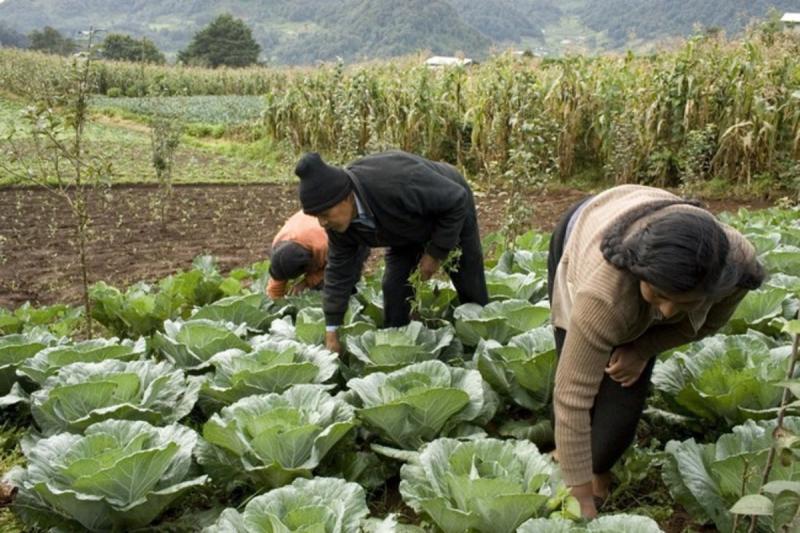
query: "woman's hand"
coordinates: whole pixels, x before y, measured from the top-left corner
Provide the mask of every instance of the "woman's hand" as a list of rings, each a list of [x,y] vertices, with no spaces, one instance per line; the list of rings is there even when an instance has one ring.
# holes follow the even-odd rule
[[[595,504],[593,488],[592,482],[581,485],[571,486],[570,488],[572,495],[579,501],[581,512],[582,517],[590,519],[597,517],[597,510]]]
[[[624,387],[629,387],[637,382],[648,362],[647,359],[643,359],[629,344],[615,347],[605,371],[613,380],[619,383]]]

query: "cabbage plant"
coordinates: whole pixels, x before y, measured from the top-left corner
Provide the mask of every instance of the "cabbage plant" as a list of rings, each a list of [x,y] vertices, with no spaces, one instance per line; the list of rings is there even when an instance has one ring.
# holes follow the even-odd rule
[[[150,335],[160,329],[165,320],[188,316],[193,307],[206,305],[223,297],[238,294],[241,290],[241,284],[234,278],[222,278],[212,257],[208,256],[199,256],[193,260],[192,269],[185,272],[179,272],[161,280],[156,287],[141,282],[130,287],[123,292],[102,282],[94,284],[90,289],[90,297],[92,301],[92,317],[118,336],[134,338]]]
[[[762,485],[763,475],[770,449],[774,444],[773,433],[777,425],[774,420],[756,422],[748,419],[744,424],[734,427],[731,433],[724,434],[715,443],[701,444],[692,439],[681,442],[671,440],[666,446],[666,459],[662,468],[662,476],[674,499],[684,507],[695,520],[704,523],[713,522],[719,531],[732,531],[733,515],[729,510],[743,495],[759,493]],[[800,462],[775,460],[767,481],[789,480],[800,481]],[[785,417],[783,425],[789,434],[800,435],[800,417]],[[759,524],[759,531],[771,531],[766,521]]]
[[[257,486],[270,488],[285,485],[298,477],[308,477],[332,447],[356,425],[354,409],[342,400],[331,396],[322,385],[296,385],[283,393],[251,396],[242,399],[214,415],[203,427],[204,442],[199,446],[198,460],[216,482],[235,485],[247,482]]]
[[[691,344],[682,350],[674,351],[670,358],[656,365],[652,380],[655,386],[676,412],[705,420],[720,425],[733,425],[755,417],[770,417],[780,402],[782,391],[774,384],[784,378],[789,360],[789,346],[772,347],[775,342],[761,334],[751,332],[746,335],[716,335]]]
[[[648,517],[624,514],[602,516],[587,523],[580,524],[561,518],[539,518],[528,520],[517,529],[517,533],[659,533],[663,531],[654,520]]]
[[[25,376],[40,386],[50,377],[57,373],[61,368],[74,363],[95,363],[110,360],[129,361],[142,359],[146,353],[146,342],[143,337],[136,341],[112,338],[108,339],[95,339],[69,344],[60,345],[46,348],[40,351],[33,357],[22,362],[18,369],[18,374]]]
[[[34,330],[28,333],[7,335],[0,337],[0,395],[8,394],[17,380],[17,368],[25,361],[47,347],[54,344],[58,341],[50,334],[44,330]]]
[[[228,349],[237,349],[249,351],[252,346],[241,338],[246,334],[247,326],[202,319],[184,321],[179,319],[175,321],[168,320],[164,322],[164,333],[158,332],[152,337],[152,346],[177,366],[186,370],[204,370],[210,366],[209,360],[216,354]]]
[[[773,272],[795,273],[800,272],[800,245],[795,245],[781,244],[781,245],[763,255],[762,258],[768,271]]]
[[[511,251],[507,251],[502,254],[494,270],[510,273],[529,274],[533,274],[537,276],[541,279],[546,279],[547,269],[547,258],[548,252],[546,247],[544,251],[518,249]]]
[[[445,349],[449,347],[454,338],[454,332],[451,326],[437,329],[428,329],[420,322],[412,321],[408,326],[367,331],[357,337],[353,336],[347,339],[347,351],[354,356],[353,367],[365,372],[380,371],[390,371],[419,362],[438,358]]]
[[[268,329],[271,322],[281,316],[284,309],[273,304],[261,293],[241,296],[233,296],[221,299],[213,303],[197,309],[192,315],[192,319],[204,319],[241,325],[246,325],[250,331],[264,331]]]
[[[28,526],[58,530],[97,531],[129,531],[149,525],[177,498],[191,489],[205,484],[207,476],[196,474],[191,455],[198,439],[195,431],[178,424],[158,428],[141,421],[109,420],[88,426],[84,435],[63,433],[39,440],[23,439],[22,449],[27,461],[27,468],[15,467],[4,480],[18,489],[14,505],[15,511]]]
[[[415,288],[415,310],[424,321],[434,321],[451,320],[454,304],[458,302],[458,297],[455,288],[450,280],[432,279],[424,282],[420,282]]]
[[[558,468],[547,455],[540,453],[534,444],[523,440],[482,439],[469,441],[442,438],[429,443],[418,453],[410,454],[410,462],[402,467],[399,489],[404,501],[418,513],[426,515],[445,533],[462,533],[468,531],[480,533],[513,533],[525,520],[547,515],[570,500],[566,486],[561,482]]]
[[[196,403],[200,386],[199,378],[187,378],[183,372],[166,362],[157,363],[150,360],[127,362],[109,360],[98,363],[76,363],[66,366],[44,382],[42,388],[31,395],[31,412],[37,424],[46,435],[63,431],[80,432],[93,423],[108,419],[143,420],[156,425],[176,422],[188,414]]]
[[[314,345],[324,344],[325,330],[325,320],[324,313],[321,307],[307,307],[300,310],[294,319],[289,316],[273,321],[270,327],[270,333],[280,337]],[[351,298],[349,306],[344,318],[343,324],[339,330],[340,337],[351,335],[358,335],[375,327],[371,320],[361,314],[363,305],[354,298]]]
[[[241,513],[231,508],[225,510],[214,526],[205,529],[203,533],[267,533],[288,532],[351,533],[360,531],[361,521],[369,514],[364,491],[359,485],[335,478],[325,478],[303,479],[297,479],[290,485],[275,489],[249,501]]]
[[[494,269],[486,272],[486,279],[487,289],[491,300],[506,300],[513,299],[533,301],[538,301],[545,293],[545,288],[546,280],[531,273],[507,273],[498,269]]]
[[[512,398],[520,406],[533,410],[543,410],[550,404],[551,400],[557,361],[554,338],[550,325],[534,329],[512,338],[506,346],[492,340],[480,341],[474,355],[473,363],[487,382],[497,391]]]
[[[455,326],[457,334],[464,344],[468,346],[476,346],[481,339],[494,340],[502,344],[506,343],[514,336],[540,326],[546,322],[550,315],[549,308],[542,306],[535,306],[527,301],[519,300],[507,300],[496,302],[491,302],[485,307],[472,303],[461,305],[454,311]]]
[[[200,395],[226,404],[230,404],[240,399],[251,395],[283,392],[294,384],[323,383],[332,378],[338,367],[338,357],[333,353],[319,346],[311,346],[290,340],[276,339],[269,336],[251,338],[253,349],[250,353],[237,349],[226,350],[212,357],[209,361],[214,368],[214,372],[203,385]]]
[[[347,384],[353,403],[359,407],[358,415],[370,429],[377,431],[384,440],[405,449],[414,449],[465,422],[481,425],[487,423],[494,415],[498,402],[496,395],[477,371],[451,367],[439,361],[427,361],[411,365],[391,373],[376,372],[363,378],[350,379]]]
[[[57,304],[46,306],[32,306],[29,302],[25,302],[12,311],[4,308],[0,307],[0,336],[5,335],[33,332],[38,329],[48,331],[57,337],[71,336],[82,324],[82,315],[83,309],[79,307],[73,307],[63,304]]]
[[[796,297],[792,297],[788,291],[780,288],[770,287],[749,292],[739,304],[729,322],[726,329],[729,333],[744,334],[750,329],[756,330],[769,335],[778,335],[786,322],[796,315],[798,308],[798,301]]]

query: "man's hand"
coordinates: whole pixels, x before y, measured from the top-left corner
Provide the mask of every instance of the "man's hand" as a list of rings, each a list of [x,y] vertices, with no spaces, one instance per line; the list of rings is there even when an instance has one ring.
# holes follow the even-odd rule
[[[648,362],[647,360],[640,357],[636,351],[632,349],[630,345],[624,345],[615,347],[605,371],[613,380],[619,383],[624,387],[629,387],[637,382]]]
[[[598,513],[596,508],[594,499],[593,486],[591,482],[581,485],[571,486],[570,488],[572,495],[579,501],[582,517],[590,519],[596,518]]]
[[[334,331],[327,331],[325,335],[325,345],[328,350],[335,353],[340,356],[342,355],[342,347],[338,336],[338,332]]]
[[[428,254],[424,254],[421,258],[418,266],[420,274],[421,281],[427,281],[436,273],[440,266],[441,262]]]

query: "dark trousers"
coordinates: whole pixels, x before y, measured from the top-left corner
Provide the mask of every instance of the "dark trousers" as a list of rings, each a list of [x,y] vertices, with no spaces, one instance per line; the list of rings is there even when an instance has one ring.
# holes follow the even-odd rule
[[[651,357],[636,384],[626,388],[612,379],[608,375],[604,375],[590,413],[591,419],[591,443],[594,474],[607,473],[619,459],[635,439],[636,429],[645,405],[649,391],[650,379],[655,362],[655,357]],[[567,225],[570,217],[584,200],[573,206],[564,214],[554,230],[551,239],[548,260],[548,293],[552,302],[553,285],[557,266],[563,252]],[[557,355],[561,354],[568,332],[560,328],[553,328]]]
[[[407,279],[418,264],[424,252],[423,246],[414,245],[401,247],[392,247],[387,250],[385,257],[385,269],[382,284],[384,303],[384,327],[398,327],[406,325],[410,322],[410,299],[414,297],[413,288]],[[476,303],[485,306],[488,302],[488,292],[486,286],[482,251],[476,216],[474,212],[468,216],[461,231],[460,240],[461,255],[457,266],[457,270],[449,273],[461,303]]]

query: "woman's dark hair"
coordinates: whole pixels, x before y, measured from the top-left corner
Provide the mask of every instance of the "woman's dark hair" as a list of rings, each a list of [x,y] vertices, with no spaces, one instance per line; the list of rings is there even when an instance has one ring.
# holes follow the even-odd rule
[[[644,217],[670,206],[681,204],[701,207],[701,203],[691,200],[666,200],[648,204],[622,215],[603,236],[601,247],[604,258],[618,268],[628,271],[638,279],[646,282],[667,293],[683,293],[696,290],[713,295],[730,292],[735,286],[751,290],[759,287],[764,279],[764,270],[756,261],[754,265],[740,265],[728,260],[730,244],[723,228],[711,214],[701,209],[669,212],[653,218],[637,231],[629,232],[631,226]]]
[[[271,277],[277,280],[284,281],[296,278],[300,276],[306,272],[312,260],[312,253],[304,247],[293,241],[281,241],[274,247],[270,258],[271,262],[269,272]]]

